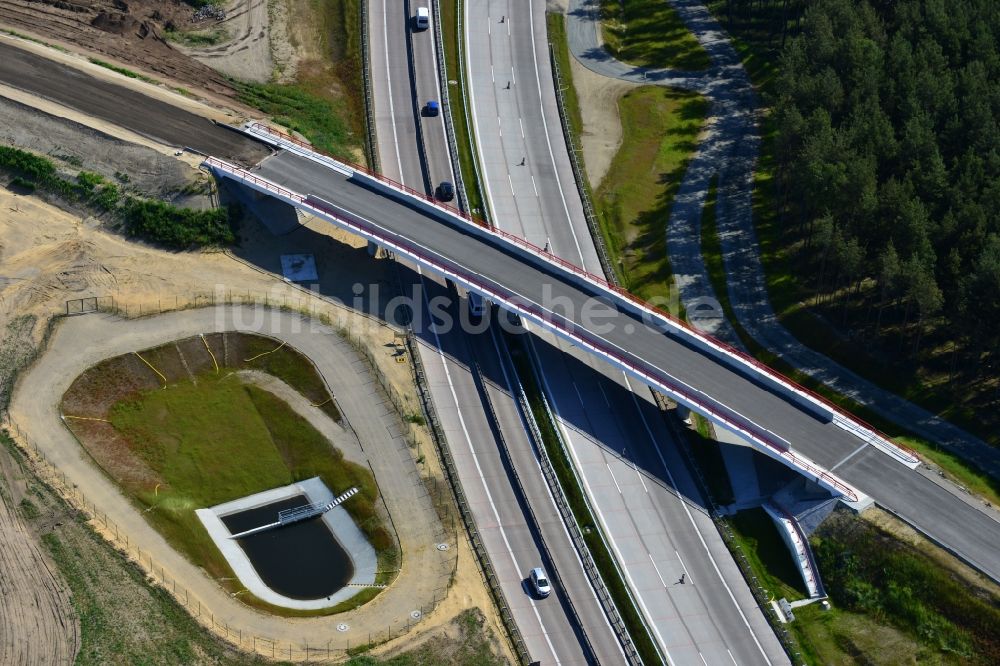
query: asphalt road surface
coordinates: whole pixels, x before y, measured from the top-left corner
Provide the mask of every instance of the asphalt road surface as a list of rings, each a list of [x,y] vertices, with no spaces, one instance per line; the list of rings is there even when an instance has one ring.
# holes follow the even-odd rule
[[[257,173],[299,193],[312,193],[366,220],[375,221],[381,229],[440,262],[499,293],[513,294],[518,301],[533,307],[564,303],[559,312],[548,312],[551,320],[597,347],[616,350],[616,354],[712,404],[762,427],[826,469],[843,464],[836,472],[883,503],[886,489],[909,485],[914,489],[909,504],[887,503],[888,507],[928,534],[960,551],[964,557],[993,578],[1000,578],[1000,522],[897,463],[882,464],[877,454],[861,455],[862,441],[835,425],[823,423],[777,395],[668,334],[645,325],[640,319],[627,312],[610,311],[600,320],[602,333],[582,322],[584,306],[595,292],[567,279],[564,273],[539,260],[527,262],[497,243],[469,233],[460,222],[441,223],[412,208],[359,185],[311,161],[284,152],[262,162]],[[878,472],[857,464],[851,456],[870,459]]]
[[[660,647],[672,663],[753,663],[786,663],[786,658],[702,504],[686,466],[680,463],[675,443],[644,384],[631,384],[620,371],[575,349],[568,343],[543,334],[537,348],[538,372],[568,448],[603,529]],[[477,0],[468,5],[467,29],[474,118],[480,145],[494,146],[494,154],[512,155],[523,150],[527,156],[524,166],[485,156],[484,175],[498,227],[548,245],[553,253],[594,273],[602,271],[585,217],[560,125],[548,50],[544,6],[519,6],[511,16],[508,2]],[[494,72],[509,69],[518,82],[509,89],[495,81]],[[685,573],[698,581],[696,589],[678,581]],[[515,124],[518,131],[493,132],[492,127]],[[530,177],[530,187],[514,185]]]
[[[270,153],[269,148],[255,140],[213,123],[209,120],[133,90],[89,75],[81,71],[38,56],[5,43],[0,43],[0,82],[131,130],[141,135],[178,148],[191,147],[205,154],[221,157],[225,155],[236,163],[252,165]]]
[[[530,470],[537,465],[513,396],[500,369],[499,350],[479,336],[470,336],[457,329],[445,332],[427,328],[418,331],[419,349],[431,394],[478,528],[530,655],[547,663],[620,663],[624,656],[589,583],[559,515],[541,480],[516,488],[500,447],[506,445],[519,468]],[[439,98],[432,30],[412,31],[412,3],[377,1],[369,4],[372,80],[379,152],[384,175],[429,194],[440,180],[453,181],[442,116],[432,117],[421,114],[426,101]],[[524,586],[528,570],[542,565],[551,573],[558,571],[562,584],[549,599],[534,600]],[[415,286],[426,290],[426,298],[452,293],[439,281],[401,268],[405,290]],[[484,401],[488,391],[497,421],[491,417]],[[466,302],[452,302],[451,311],[456,318]],[[488,376],[488,380],[477,381],[477,363]],[[527,511],[525,493],[533,497],[534,512]]]

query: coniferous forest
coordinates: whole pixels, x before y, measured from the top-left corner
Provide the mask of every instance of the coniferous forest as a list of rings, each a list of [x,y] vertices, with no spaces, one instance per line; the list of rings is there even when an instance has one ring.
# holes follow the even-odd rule
[[[980,0],[720,0],[710,5],[725,27],[776,65],[763,95],[773,136],[773,179],[765,198],[776,212],[775,232],[798,284],[799,298],[853,344],[897,371],[910,384],[937,383],[937,390],[977,411],[1000,402],[1000,172],[1000,1]]]

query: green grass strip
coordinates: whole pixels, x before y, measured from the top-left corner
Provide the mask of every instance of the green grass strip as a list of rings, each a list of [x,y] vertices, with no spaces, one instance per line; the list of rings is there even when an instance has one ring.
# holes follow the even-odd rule
[[[592,515],[569,459],[563,450],[551,419],[546,409],[533,367],[527,356],[529,352],[518,336],[508,336],[514,363],[519,377],[522,382],[533,415],[541,433],[543,444],[590,553],[641,658],[646,665],[662,663],[657,649],[632,599]]]
[[[472,215],[484,216],[485,206],[481,195],[482,191],[475,162],[475,152],[472,127],[467,123],[467,92],[462,84],[464,77],[460,74],[464,64],[459,57],[459,41],[464,37],[458,33],[458,13],[464,10],[464,0],[443,0],[440,4],[445,63],[448,80],[452,122],[455,132],[459,156],[459,164],[463,180],[466,184],[466,193]]]
[[[687,28],[676,11],[665,0],[601,0],[601,27],[605,48],[618,59],[627,63],[645,67],[678,69],[688,71],[699,71],[709,68],[711,60],[696,38]]]

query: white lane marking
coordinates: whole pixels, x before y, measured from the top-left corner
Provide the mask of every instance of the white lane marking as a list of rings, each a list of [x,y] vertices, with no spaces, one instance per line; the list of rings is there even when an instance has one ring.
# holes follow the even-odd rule
[[[388,91],[390,118],[394,145],[396,149],[396,157],[398,172],[398,178],[402,184],[403,179],[403,169],[402,167],[395,119],[390,70],[388,29],[387,25],[388,19],[388,12],[386,8],[386,4],[387,0],[383,0],[383,19],[384,43],[384,50],[386,66],[385,71]]]
[[[578,470],[582,469],[569,433],[559,413],[556,397],[548,383],[547,377],[543,372],[539,371],[545,391],[548,394],[557,425],[569,450],[572,462]],[[642,595],[636,594],[637,599],[643,613],[656,636],[656,640],[666,658],[668,664],[675,663],[671,657],[663,636],[658,625],[650,620],[652,615]],[[610,544],[617,562],[622,563],[624,559],[618,545],[612,537],[606,520],[599,504],[593,504],[601,528],[605,530],[607,541]],[[628,567],[620,567],[621,572],[627,580],[627,584],[634,590],[639,590]],[[589,497],[594,497],[590,483],[586,475],[581,473],[579,476],[583,483],[585,491]],[[527,336],[529,343],[536,358],[539,358],[535,350],[532,336]]]
[[[842,465],[859,453],[868,447],[867,441],[845,457],[839,462],[830,469],[831,472],[835,471]]]
[[[635,463],[633,461],[632,464],[633,468],[644,490],[647,494],[649,493],[648,488],[645,483],[643,478],[643,474],[639,471]]]
[[[512,85],[516,85],[516,77],[514,68],[512,65],[511,70],[511,81]]]
[[[606,466],[618,491],[620,495],[623,495],[622,491],[612,470],[609,463],[606,462]]]
[[[727,649],[727,653],[728,653],[734,665],[734,666],[738,666],[738,664],[733,655],[731,651],[732,650]]]
[[[651,554],[647,552],[647,556],[648,556],[653,567],[660,581],[665,590],[667,586]]]
[[[699,652],[699,656],[704,666],[708,666],[708,664],[701,652]]]
[[[541,102],[543,96],[538,65],[538,58],[533,58],[534,64],[536,84],[539,94],[539,110],[546,141],[556,180],[556,188],[560,195],[566,217],[580,261],[580,266],[586,268],[581,246],[574,227],[562,185],[553,151],[544,109]],[[532,53],[537,55],[534,30],[534,11],[529,11],[530,22],[531,44]]]
[[[683,560],[679,554],[680,553],[675,549],[675,554],[682,567],[685,577],[686,582],[692,582],[692,578],[689,573]]]
[[[494,84],[495,83],[494,68],[494,67],[491,63],[490,67],[491,73],[491,80]]]
[[[487,18],[488,34],[491,35],[491,28],[492,20],[490,16],[488,14]]]
[[[512,196],[516,196],[514,188],[512,183],[512,179],[510,174],[509,171],[507,176]]]
[[[522,118],[519,117],[520,132],[523,140],[525,137],[523,122]]]
[[[719,567],[693,517],[687,504],[680,495],[673,477],[658,444],[650,428],[632,387],[628,376],[623,372],[623,376],[647,433],[667,475],[675,496],[681,504],[688,518],[698,537],[701,544],[719,579],[727,591],[728,595],[755,643],[765,662],[770,666],[772,662],[768,657],[730,587],[723,576]]]
[[[531,175],[531,181],[533,186],[534,192],[536,197],[538,197],[538,190],[536,184],[535,179],[533,175]]]
[[[518,562],[508,538],[482,469],[459,403],[456,390],[444,355],[436,325],[432,321],[429,326],[434,335],[436,348],[446,377],[451,395],[454,402],[461,429],[469,449],[489,504],[506,548],[508,554],[517,572],[524,571]],[[534,599],[529,597],[529,601],[543,635],[556,663],[560,663],[559,657],[555,650],[537,607]],[[417,271],[421,277],[423,298],[427,311],[431,312],[422,270],[418,264]]]
[[[499,137],[503,138],[502,137],[502,122],[500,118],[499,117],[497,118],[498,122],[498,127]]]
[[[603,387],[603,382],[599,381],[597,384],[600,390],[606,404],[610,409],[611,404],[607,395]]]
[[[499,363],[504,379],[508,393],[513,396],[514,392],[512,383],[500,351],[495,330],[491,328],[491,341],[497,354]],[[601,615],[604,619],[607,627],[614,633],[613,629],[588,575],[584,577],[588,580],[588,588],[596,605],[601,609]],[[558,512],[558,505],[547,482],[542,484],[553,508]],[[559,522],[568,543],[572,543],[572,538],[564,520],[560,520]],[[574,546],[571,550],[578,564],[581,572],[586,571],[579,554]],[[544,476],[538,454],[533,452],[533,456],[538,474]],[[519,408],[518,413],[526,434],[530,428]],[[624,660],[623,648],[619,642],[614,641],[620,653]]]
[[[576,382],[571,382],[581,404],[586,409],[586,405],[583,399],[580,391]]]

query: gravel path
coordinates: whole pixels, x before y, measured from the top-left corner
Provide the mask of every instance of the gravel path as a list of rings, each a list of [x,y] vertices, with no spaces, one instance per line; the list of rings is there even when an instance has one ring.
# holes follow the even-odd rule
[[[755,340],[810,377],[925,438],[934,441],[1000,479],[1000,451],[932,413],[877,386],[801,343],[778,321],[770,302],[752,218],[753,177],[759,150],[756,96],[738,55],[725,32],[703,4],[690,0],[668,0],[711,57],[713,66],[704,72],[687,72],[636,67],[613,59],[601,45],[597,0],[569,0],[567,34],[571,52],[585,67],[605,76],[640,83],[661,85],[697,91],[709,99],[711,107],[706,133],[685,174],[673,206],[667,231],[667,246],[681,300],[694,324],[735,346],[742,347],[731,324],[723,319],[699,249],[701,210],[712,175],[718,175],[717,225],[727,275],[729,298],[738,322]],[[696,310],[703,310],[703,316],[692,316]]]
[[[130,542],[152,555],[167,577],[178,581],[214,615],[214,620],[250,635],[263,636],[285,643],[329,646],[336,650],[365,643],[370,636],[382,635],[391,624],[394,634],[415,621],[410,612],[431,606],[447,589],[454,553],[437,551],[436,544],[446,539],[428,494],[420,480],[398,418],[361,357],[330,328],[296,314],[260,308],[234,306],[181,311],[131,321],[99,313],[62,320],[53,334],[46,352],[21,379],[11,405],[11,416],[27,429],[29,437],[84,495],[130,535]],[[197,567],[173,550],[99,469],[92,464],[59,419],[58,406],[64,391],[80,372],[99,360],[198,334],[225,330],[241,330],[266,334],[284,340],[312,359],[329,385],[372,467],[402,546],[402,569],[393,584],[373,601],[359,609],[329,617],[285,619],[265,615],[236,601]]]

